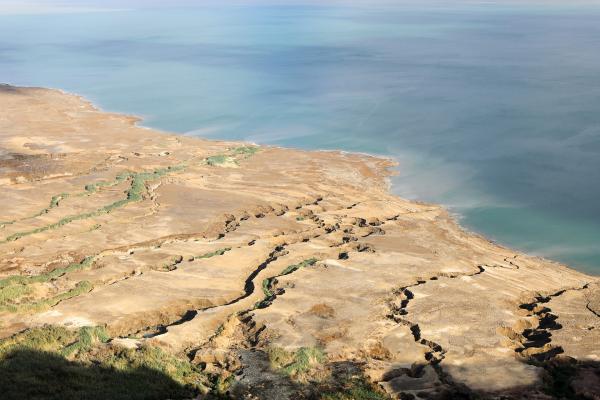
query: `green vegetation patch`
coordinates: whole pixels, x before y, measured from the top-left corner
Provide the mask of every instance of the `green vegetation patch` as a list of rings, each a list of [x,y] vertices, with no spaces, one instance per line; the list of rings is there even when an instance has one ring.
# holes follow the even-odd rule
[[[206,158],[206,163],[210,166],[216,166],[221,165],[227,163],[235,162],[230,156],[224,155],[214,155],[216,156],[211,156]]]
[[[18,284],[20,285],[16,285],[5,287],[0,288],[0,307],[10,303],[14,302],[22,297],[29,295],[32,291],[30,286],[24,285]]]
[[[326,360],[326,355],[322,350],[316,347],[301,347],[295,352],[289,352],[279,347],[272,346],[267,351],[271,365],[273,369],[279,370],[288,375],[296,377],[302,376],[309,372],[314,368],[323,364]]]
[[[203,381],[204,377],[200,370],[187,360],[178,358],[167,353],[157,347],[147,345],[137,349],[130,349],[120,348],[115,351],[99,355],[99,361],[110,366],[118,370],[126,370],[132,367],[146,367],[164,373],[178,382],[191,385],[199,383]]]
[[[277,277],[285,276],[292,273],[301,268],[314,265],[318,260],[315,258],[310,258],[301,262],[297,264],[293,264],[288,266],[278,275],[273,277],[267,278],[262,281],[262,288],[264,296],[264,299],[256,303],[254,307],[257,308],[264,308],[271,304],[275,294],[272,290],[273,283]]]
[[[183,260],[183,256],[179,255],[174,255],[176,256],[172,256],[168,262],[155,269],[159,271],[168,272],[172,271],[176,269],[178,264],[180,264]]]
[[[89,268],[93,263],[95,257],[91,256],[78,263],[73,263],[65,267],[57,268],[49,272],[31,276],[23,275],[11,276],[0,280],[0,311],[11,312],[37,312],[51,307],[66,299],[88,292],[92,289],[92,285],[89,281],[80,282],[72,289],[53,297],[34,302],[19,302],[18,300],[31,293],[31,289],[28,285],[47,282],[60,277],[68,273]],[[28,231],[16,233],[7,237],[3,242],[10,242],[31,234],[38,233],[57,228],[72,222],[108,213],[129,203],[141,200],[146,187],[146,182],[157,179],[169,173],[184,170],[185,164],[176,166],[158,169],[151,172],[133,173],[128,172],[118,175],[114,182],[102,182],[86,186],[86,191],[93,192],[100,187],[110,186],[129,179],[132,181],[130,187],[126,192],[126,198],[112,203],[94,211],[66,217],[54,223]],[[63,194],[52,197],[48,210],[57,206],[62,199],[68,196],[68,194]]]
[[[248,157],[253,155],[258,152],[260,148],[257,146],[241,146],[233,149],[232,152],[235,155],[244,155]]]
[[[300,347],[295,353],[276,346],[272,346],[266,349],[272,369],[282,372],[295,380],[314,382],[315,398],[323,400],[385,400],[389,398],[366,379],[362,371],[355,374],[339,376],[324,373],[327,368],[327,357],[323,350],[317,347]],[[328,378],[323,379],[324,375]]]
[[[31,216],[4,222],[0,222],[0,228],[3,228],[4,226],[13,224],[19,221],[27,220],[28,219],[35,218],[48,213],[54,208],[58,207],[59,203],[70,195],[67,193],[61,193],[61,194],[53,196],[50,201],[48,206],[35,214]]]
[[[125,181],[131,176],[131,172],[123,172],[116,176],[114,180],[110,181],[101,181],[96,183],[85,185],[85,191],[91,193],[95,193],[99,188],[110,187],[115,186]]]
[[[237,164],[236,159],[244,159],[250,157],[259,151],[259,147],[255,146],[241,146],[229,150],[229,154],[221,154],[210,156],[205,159],[206,164],[210,166],[217,166],[225,164]]]
[[[389,398],[378,391],[365,379],[361,377],[361,378],[350,379],[342,384],[344,386],[334,391],[327,391],[319,398],[322,400],[385,400]]]
[[[131,180],[130,188],[126,192],[126,198],[109,204],[94,211],[68,216],[54,223],[28,231],[18,232],[6,237],[1,243],[14,241],[26,236],[43,232],[59,228],[72,222],[99,216],[107,214],[132,202],[136,202],[142,200],[146,187],[146,182],[157,179],[170,173],[180,171],[186,168],[185,163],[180,165],[157,169],[151,172],[134,173],[128,172],[118,175],[115,181],[123,181],[127,179]],[[85,190],[92,193],[96,191],[98,187],[111,185],[111,183],[105,183],[101,182],[90,185],[86,185]]]
[[[218,250],[204,254],[199,256],[195,256],[194,259],[204,259],[222,255],[231,250],[230,246],[226,248],[218,249]]]
[[[81,281],[76,284],[74,288],[49,298],[43,299],[35,302],[13,303],[0,304],[0,312],[23,313],[41,312],[56,305],[62,301],[75,297],[93,290],[93,285],[88,281]]]
[[[262,281],[262,287],[263,293],[266,298],[269,298],[274,295],[273,291],[271,290],[273,282],[275,278],[276,277],[270,277],[272,278],[267,278]]]
[[[0,280],[0,290],[12,285],[25,285],[33,283],[46,282],[64,275],[71,272],[83,270],[91,266],[95,258],[94,256],[85,257],[80,263],[72,263],[65,267],[55,269],[49,272],[37,275],[28,276],[26,275],[21,275],[11,276]]]
[[[283,371],[289,375],[296,375],[308,372],[315,366],[320,365],[325,361],[326,357],[324,353],[321,349],[314,347],[302,347],[295,353],[293,362],[290,364],[284,367]]]
[[[61,201],[66,198],[69,197],[69,193],[62,193],[52,197],[48,206],[32,216],[27,218],[23,218],[22,220],[39,217],[40,216],[49,212],[54,208],[58,207],[60,202]]]
[[[226,377],[222,375],[218,375],[212,381],[213,392],[213,396],[208,398],[213,400],[222,399],[229,399],[233,398],[226,393],[231,387],[236,378],[233,374]]]
[[[67,193],[62,193],[62,194],[54,196],[51,199],[49,207],[48,206],[47,210],[57,207],[59,207],[58,206],[60,202],[61,201],[69,196],[69,194]]]
[[[53,326],[47,326],[47,327],[31,329],[2,340],[0,342],[0,360],[2,360],[12,351],[16,349],[29,349],[47,351],[58,351],[65,347],[77,339],[77,331],[69,330],[63,327]]]
[[[91,350],[95,343],[100,342],[104,343],[108,342],[110,338],[104,327],[96,326],[98,327],[91,327],[82,327],[79,331],[77,340],[61,349],[60,353],[65,356],[69,356],[73,354],[82,353]]]
[[[94,257],[87,257],[79,263],[73,263],[65,267],[55,269],[49,272],[32,276],[13,276],[0,280],[0,312],[10,312],[14,313],[31,312],[38,312],[54,306],[60,302],[69,298],[75,297],[92,290],[93,286],[89,281],[84,281],[80,282],[72,289],[49,298],[36,301],[23,301],[23,298],[29,295],[33,292],[31,285],[35,284],[48,282],[70,272],[82,270],[89,267],[93,263]]]
[[[101,327],[84,327],[77,330],[69,330],[63,327],[47,326],[42,328],[31,329],[4,340],[0,341],[0,385],[3,389],[2,397],[9,399],[29,399],[33,398],[58,399],[172,399],[195,398],[198,394],[209,382],[205,375],[187,360],[173,356],[156,347],[144,346],[137,349],[128,349],[111,345],[106,331]]]
[[[64,356],[77,356],[92,349],[95,344],[108,342],[110,338],[104,327],[97,326],[93,327],[89,326],[83,327],[78,330],[70,330],[64,327],[58,326],[44,326],[46,327],[30,329],[0,341],[0,362],[10,353],[15,350],[31,349],[31,350],[55,352]]]
[[[290,274],[301,268],[302,268],[314,265],[317,261],[317,259],[315,258],[311,258],[306,260],[305,260],[297,264],[290,265],[283,270],[280,274],[279,276],[282,276]]]

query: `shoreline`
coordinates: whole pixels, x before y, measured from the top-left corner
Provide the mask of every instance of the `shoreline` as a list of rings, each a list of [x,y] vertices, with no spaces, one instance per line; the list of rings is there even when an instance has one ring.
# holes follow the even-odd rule
[[[600,277],[600,270],[595,271],[599,268],[578,268],[543,254],[522,249],[496,238],[491,237],[488,233],[464,226],[461,222],[465,215],[453,210],[451,206],[441,203],[432,202],[415,198],[405,198],[393,191],[393,177],[400,175],[399,169],[401,162],[396,157],[388,155],[338,149],[307,149],[269,144],[263,144],[236,140],[207,138],[195,135],[186,135],[160,129],[144,124],[145,117],[116,110],[108,110],[88,99],[83,95],[58,88],[29,86],[17,86],[23,88],[55,91],[68,96],[72,96],[87,104],[96,112],[113,114],[129,118],[134,126],[153,132],[157,132],[169,136],[179,136],[198,139],[204,141],[212,141],[222,143],[232,143],[237,142],[278,149],[311,152],[356,155],[390,162],[386,175],[382,176],[386,183],[388,192],[392,195],[400,197],[404,200],[421,204],[441,207],[449,213],[465,232],[478,236],[498,246],[517,251],[522,254],[528,254],[549,262],[595,277]],[[7,83],[0,83],[0,85],[10,87],[18,87]]]
[[[600,280],[564,265],[515,251],[465,229],[444,207],[405,199],[389,192],[390,159],[340,151],[312,151],[182,136],[138,126],[139,118],[100,110],[84,98],[51,89],[0,90],[0,147],[10,156],[0,161],[4,182],[0,201],[9,206],[0,212],[0,325],[0,341],[51,326],[71,331],[101,326],[108,341],[94,344],[107,351],[155,347],[173,355],[187,355],[185,363],[232,381],[231,386],[250,394],[265,384],[274,388],[268,399],[294,399],[297,386],[280,380],[287,375],[267,373],[271,349],[290,355],[309,349],[320,361],[303,372],[302,378],[314,383],[319,374],[334,374],[340,363],[359,362],[362,377],[373,389],[392,397],[409,394],[416,383],[432,396],[443,393],[503,393],[516,399],[541,390],[542,376],[560,354],[585,363],[600,361],[595,314],[600,306]],[[425,374],[406,374],[410,365],[420,365]],[[549,339],[543,341],[529,340],[530,330]],[[561,325],[546,327],[546,321],[558,319]],[[257,358],[248,358],[248,348]]]
[[[460,223],[464,215],[451,209],[446,205],[418,199],[407,199],[393,192],[393,186],[392,177],[397,176],[401,173],[393,168],[400,167],[400,161],[394,157],[380,154],[373,154],[365,152],[351,151],[339,149],[307,149],[292,147],[225,139],[216,139],[193,135],[185,135],[155,128],[143,124],[144,116],[108,110],[88,99],[83,95],[58,88],[29,86],[16,86],[6,83],[0,83],[0,86],[5,86],[11,88],[18,88],[55,91],[64,95],[73,97],[86,104],[95,112],[112,114],[124,117],[130,120],[132,125],[138,128],[168,136],[183,137],[218,143],[243,143],[276,149],[297,151],[304,152],[327,153],[371,158],[389,163],[381,177],[386,183],[387,190],[391,196],[397,196],[403,200],[423,205],[440,207],[450,214],[464,232],[481,238],[495,245],[524,254],[529,254],[542,260],[592,276],[600,277],[600,272],[595,274],[590,271],[583,271],[568,264],[551,258],[547,258],[542,254],[535,254],[529,253],[525,250],[513,247],[511,245],[490,237],[486,233],[471,229]]]
[[[528,254],[558,265],[565,266],[579,272],[593,276],[600,277],[600,268],[592,267],[581,268],[575,267],[566,262],[560,261],[550,256],[546,256],[542,252],[538,253],[523,249],[497,238],[493,238],[489,233],[465,226],[461,221],[465,215],[453,209],[453,207],[447,204],[428,201],[415,198],[405,198],[400,194],[396,194],[393,190],[393,177],[400,174],[398,170],[401,163],[396,157],[382,154],[371,153],[355,151],[349,151],[341,149],[306,149],[294,147],[269,144],[263,144],[252,142],[240,141],[245,143],[282,149],[287,149],[299,151],[347,154],[354,154],[362,156],[390,161],[389,173],[385,178],[390,194],[398,196],[405,200],[424,204],[435,205],[442,207],[449,212],[464,231],[474,235],[480,236],[485,239],[496,245],[515,250],[523,254]],[[53,87],[19,86],[14,86],[8,83],[0,83],[0,85],[10,87],[19,87],[31,89],[51,90],[80,99],[82,102],[87,103],[95,110],[99,112],[107,113],[125,116],[132,119],[134,125],[139,128],[154,132],[158,132],[162,134],[194,138],[201,140],[220,142],[241,142],[237,140],[206,138],[202,136],[190,135],[164,130],[147,125],[144,125],[145,116],[127,113],[117,110],[109,110],[80,94]]]

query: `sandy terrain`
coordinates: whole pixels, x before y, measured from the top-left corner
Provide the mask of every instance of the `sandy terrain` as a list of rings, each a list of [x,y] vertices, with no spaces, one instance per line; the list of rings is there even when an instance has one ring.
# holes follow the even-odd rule
[[[549,366],[561,360],[594,369],[600,361],[600,288],[598,278],[579,273],[565,266],[501,247],[461,229],[442,207],[405,201],[388,193],[386,179],[391,161],[367,156],[334,152],[308,152],[170,135],[135,126],[137,118],[101,112],[80,97],[53,90],[0,86],[0,249],[0,336],[4,338],[29,328],[52,324],[74,327],[104,325],[115,342],[134,347],[146,342],[183,355],[209,371],[236,374],[232,391],[268,399],[297,398],[297,385],[270,371],[264,360],[267,349],[280,348],[290,352],[303,348],[318,348],[324,355],[323,366],[310,380],[343,367],[356,368],[391,398],[426,398],[479,395],[548,398],[543,389]],[[577,385],[590,388],[598,374],[587,369]]]

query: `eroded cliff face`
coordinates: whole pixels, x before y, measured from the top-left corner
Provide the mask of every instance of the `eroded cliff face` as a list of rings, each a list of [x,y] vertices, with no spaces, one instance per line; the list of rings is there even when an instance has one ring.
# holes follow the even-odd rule
[[[597,364],[600,360],[600,292],[598,280],[555,263],[515,252],[462,230],[441,207],[405,201],[388,193],[385,179],[390,161],[367,156],[334,152],[310,152],[168,135],[135,126],[136,118],[101,112],[79,97],[52,90],[0,87],[0,308],[2,338],[51,324],[75,330],[85,326],[105,327],[110,338],[97,346],[137,348],[155,346],[228,383],[221,391],[238,398],[278,399],[346,394],[331,398],[361,398],[353,390],[373,391],[370,395],[409,398],[496,396],[546,398],[554,382],[553,368],[571,367],[566,384],[569,395],[597,396]],[[370,389],[341,387],[358,378]]]

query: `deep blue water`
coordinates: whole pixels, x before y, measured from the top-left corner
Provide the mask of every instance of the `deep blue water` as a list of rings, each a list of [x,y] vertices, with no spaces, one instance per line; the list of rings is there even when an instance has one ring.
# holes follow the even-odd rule
[[[400,163],[393,190],[401,195],[445,204],[461,216],[463,225],[506,244],[567,263],[582,270],[600,274],[600,2],[561,6],[556,3],[502,3],[458,1],[446,3],[416,1],[363,6],[338,3],[279,5],[258,4],[128,10],[111,12],[32,15],[0,15],[0,82],[60,88],[87,96],[105,109],[145,116],[144,125],[191,135],[244,140],[314,149],[341,149],[394,156]]]

